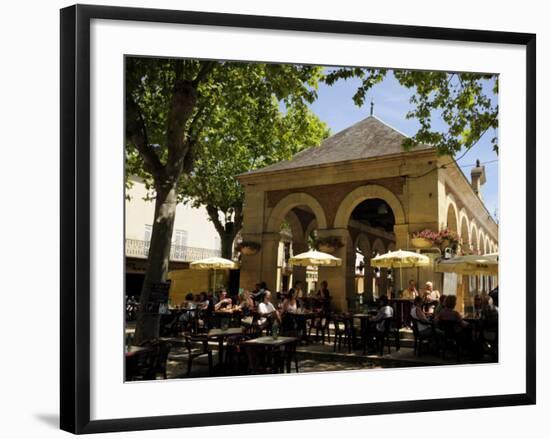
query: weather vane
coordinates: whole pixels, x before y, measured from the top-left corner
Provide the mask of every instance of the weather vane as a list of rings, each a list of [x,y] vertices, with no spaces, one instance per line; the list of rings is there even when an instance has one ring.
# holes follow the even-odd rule
[[[374,101],[371,97],[370,108],[370,116],[374,116]]]

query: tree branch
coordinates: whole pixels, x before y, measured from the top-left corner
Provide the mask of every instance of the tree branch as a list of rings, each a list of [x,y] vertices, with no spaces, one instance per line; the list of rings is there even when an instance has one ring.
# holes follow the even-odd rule
[[[219,219],[218,210],[216,207],[207,204],[206,207],[207,212],[209,217],[220,236],[221,239],[225,233],[225,228],[224,226]]]
[[[213,71],[215,67],[218,63],[217,62],[213,62],[209,61],[211,62],[203,62],[199,71],[197,75],[193,81],[192,80],[192,85],[196,88],[204,79],[209,73]]]
[[[135,146],[143,160],[145,170],[153,175],[155,179],[163,172],[163,166],[159,158],[153,148],[149,145],[146,127],[143,117],[137,105],[131,97],[127,97],[126,102],[126,138]]]

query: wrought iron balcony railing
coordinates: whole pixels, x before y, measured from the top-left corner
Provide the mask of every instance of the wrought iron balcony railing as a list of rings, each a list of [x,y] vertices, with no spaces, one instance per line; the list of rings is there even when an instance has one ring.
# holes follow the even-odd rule
[[[202,259],[221,255],[221,250],[176,245],[172,245],[170,252],[170,260],[179,261],[191,262]],[[148,258],[149,246],[150,242],[146,241],[131,239],[126,239],[125,244],[125,255],[131,257],[144,258]]]

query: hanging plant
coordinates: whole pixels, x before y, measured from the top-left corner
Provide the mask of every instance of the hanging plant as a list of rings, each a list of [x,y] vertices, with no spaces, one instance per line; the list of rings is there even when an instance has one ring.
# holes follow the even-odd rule
[[[417,248],[428,248],[433,247],[436,242],[438,238],[438,233],[428,229],[423,230],[418,232],[413,233],[411,241],[412,245]]]
[[[320,237],[315,240],[315,246],[319,251],[331,253],[344,246],[341,238],[337,236],[326,236],[324,237]]]
[[[437,234],[437,238],[435,242],[441,246],[441,248],[451,247],[455,252],[458,247],[459,239],[457,233],[448,229],[444,229]]]
[[[235,249],[239,252],[240,252],[244,255],[253,255],[259,252],[261,248],[261,244],[257,242],[251,241],[243,241],[236,245]]]

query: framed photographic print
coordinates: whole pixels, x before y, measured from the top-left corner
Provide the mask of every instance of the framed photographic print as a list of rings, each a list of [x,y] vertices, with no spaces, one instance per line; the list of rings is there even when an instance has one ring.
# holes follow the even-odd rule
[[[61,428],[74,433],[86,433],[535,404],[535,34],[274,17],[77,5],[61,10]]]

